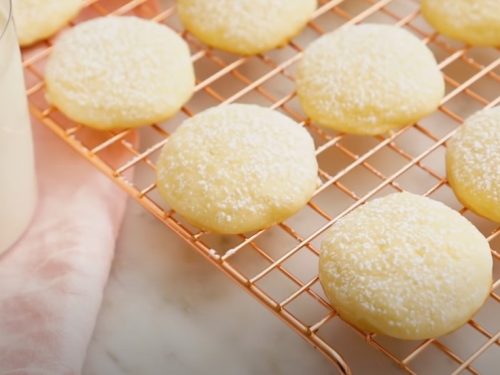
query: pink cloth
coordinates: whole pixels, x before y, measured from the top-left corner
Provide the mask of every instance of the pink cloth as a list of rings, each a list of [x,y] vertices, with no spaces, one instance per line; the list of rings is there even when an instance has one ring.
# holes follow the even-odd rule
[[[71,375],[80,373],[99,309],[112,258],[116,238],[126,205],[126,195],[109,180],[41,125],[34,124],[39,192],[38,207],[32,224],[21,240],[12,248],[0,256],[0,375]],[[126,155],[114,154],[113,159],[119,163]]]

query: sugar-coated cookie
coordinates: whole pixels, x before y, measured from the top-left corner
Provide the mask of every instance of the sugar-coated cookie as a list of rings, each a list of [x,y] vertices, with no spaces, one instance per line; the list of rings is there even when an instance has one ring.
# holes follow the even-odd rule
[[[339,220],[327,233],[322,243],[319,267],[319,277],[326,295],[342,318],[365,331],[379,333],[403,339],[424,339],[446,334],[465,324],[481,306],[489,294],[492,281],[492,258],[488,242],[474,226],[457,212],[439,202],[409,193],[396,193],[372,201],[358,208]]]
[[[312,137],[305,129],[281,113],[257,105],[231,104],[211,108],[185,121],[168,140],[162,151],[157,164],[157,187],[168,205],[197,227],[219,233],[241,233],[265,228],[284,220],[306,205],[316,189],[318,169]]]
[[[496,0],[422,0],[421,6],[421,10],[424,17],[438,32],[444,35],[464,42],[471,45],[488,46],[500,46],[500,1]]]
[[[343,27],[316,40],[307,48],[299,65],[297,75],[297,92],[304,111],[309,117],[320,125],[343,132],[357,134],[379,134],[411,124],[435,110],[443,97],[445,88],[443,77],[431,52],[424,44],[409,32],[395,26],[376,24],[359,25]]]
[[[244,55],[251,55],[263,52],[286,44],[290,39],[301,31],[311,17],[317,5],[317,0],[219,0],[215,1],[199,0],[177,0],[177,6],[180,17],[185,27],[200,40],[209,45],[227,51]]]
[[[450,185],[461,202],[473,211],[496,222],[500,222],[500,107],[482,110],[467,119],[462,126],[448,144],[446,159],[447,174]]]
[[[63,35],[56,44],[48,61],[45,76],[48,100],[71,119],[86,125],[100,129],[126,128],[146,125],[164,120],[177,112],[193,93],[195,81],[188,45],[175,32],[163,25],[135,17],[122,17],[110,16],[92,20],[78,25]]]
[[[51,36],[62,28],[73,18],[77,15],[84,4],[84,0],[13,0],[13,11],[18,38],[21,46],[26,46],[47,38]]]

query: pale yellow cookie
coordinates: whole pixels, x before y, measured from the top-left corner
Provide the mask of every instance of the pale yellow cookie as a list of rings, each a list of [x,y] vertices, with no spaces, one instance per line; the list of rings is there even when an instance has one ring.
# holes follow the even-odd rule
[[[54,34],[66,25],[72,19],[77,15],[84,4],[84,0],[13,0],[13,9],[14,17],[18,38],[21,46],[26,46],[47,38]]]
[[[421,7],[422,14],[429,23],[440,33],[444,35],[464,42],[471,45],[488,46],[500,46],[500,0],[422,0]]]
[[[305,129],[281,113],[257,105],[233,104],[211,108],[185,121],[168,140],[162,151],[157,164],[157,186],[167,204],[194,225],[203,229],[220,233],[241,233],[265,228],[284,220],[304,207],[316,189],[318,169],[312,137]]]
[[[319,277],[324,290],[332,305],[343,319],[364,330],[410,340],[430,338],[446,334],[465,324],[482,305],[489,294],[492,281],[492,258],[488,242],[474,226],[457,212],[439,202],[409,193],[396,193],[372,201],[358,208],[341,219],[328,231],[322,243],[319,267]]]
[[[178,0],[177,5],[179,14],[186,29],[206,44],[227,51],[245,55],[254,55],[284,45],[293,37],[300,32],[310,19],[317,5],[317,0],[219,0],[215,1],[199,0]]]
[[[100,129],[127,128],[141,126],[162,121],[175,114],[192,95],[195,83],[193,68],[188,47],[182,38],[166,26],[136,17],[119,17],[112,16],[96,19],[80,24],[64,34],[56,44],[48,61],[45,76],[48,100],[70,118],[83,124]]]
[[[473,211],[500,224],[500,106],[489,109],[480,111],[466,120],[462,126],[448,144],[446,159],[447,174],[450,185],[461,202]]]
[[[347,133],[373,135],[379,134],[411,124],[435,110],[443,97],[445,88],[443,77],[431,52],[424,44],[409,32],[395,26],[374,24],[365,24],[356,26],[346,26],[332,33],[327,34],[315,41],[307,48],[299,65],[297,75],[297,90],[300,101],[306,114],[319,125]]]

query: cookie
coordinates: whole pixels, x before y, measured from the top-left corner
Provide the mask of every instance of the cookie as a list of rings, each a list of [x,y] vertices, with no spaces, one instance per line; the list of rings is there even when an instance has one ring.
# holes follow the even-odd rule
[[[466,120],[463,125],[449,142],[446,155],[446,164],[448,181],[459,200],[467,207],[477,213],[496,222],[500,223],[500,106],[480,111]]]
[[[316,190],[318,169],[312,137],[305,129],[281,113],[257,105],[231,104],[211,108],[185,121],[168,140],[162,151],[157,164],[157,186],[167,204],[192,224],[204,230],[229,234],[248,232],[265,228],[284,220],[305,206]]]
[[[433,55],[426,45],[409,32],[395,26],[376,24],[365,24],[343,27],[316,40],[306,50],[297,70],[297,92],[302,106],[306,114],[319,125],[342,132],[366,135],[381,134],[414,123],[431,112],[435,111],[444,95],[445,87],[443,78]]]
[[[489,294],[492,281],[492,257],[487,240],[473,225],[457,212],[437,201],[408,193],[396,193],[372,201],[356,209],[339,220],[327,233],[321,245],[319,276],[323,288],[332,305],[343,319],[363,330],[411,340],[424,339],[446,334],[465,324],[482,305]]]
[[[83,0],[13,0],[13,11],[18,38],[21,46],[27,46],[51,36],[69,23],[79,12],[84,4]]]
[[[500,46],[500,0],[422,0],[421,7],[422,16],[440,33],[451,38],[459,40],[471,45],[486,46]]]
[[[300,32],[310,19],[317,5],[316,0],[275,0],[271,1],[265,0],[220,0],[216,1],[196,0],[178,0],[177,6],[180,17],[186,29],[203,42],[215,48],[243,55],[252,55],[267,51],[286,44],[290,39]]]
[[[88,126],[100,129],[132,128],[162,121],[172,116],[186,103],[193,93],[195,84],[194,73],[188,46],[175,32],[163,25],[136,17],[122,17],[110,16],[92,20],[78,25],[67,32],[58,40],[48,60],[45,75],[47,99],[70,119]]]

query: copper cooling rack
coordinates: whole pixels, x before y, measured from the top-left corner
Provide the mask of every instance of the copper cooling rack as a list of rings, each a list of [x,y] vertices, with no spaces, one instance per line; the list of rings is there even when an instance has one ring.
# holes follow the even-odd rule
[[[177,17],[173,1],[127,0],[92,0],[74,22],[108,14],[134,14],[166,24],[179,32],[190,45],[198,81],[195,95],[177,116],[162,124],[155,124],[140,130],[141,145],[132,142],[133,131],[98,133],[69,121],[44,100],[43,68],[53,41],[43,42],[23,52],[28,95],[33,115],[111,179],[157,218],[186,241],[215,266],[252,295],[333,362],[341,374],[372,373],[375,367],[383,373],[437,374],[469,372],[475,374],[494,374],[500,365],[500,299],[498,292],[500,281],[500,227],[464,209],[455,199],[446,181],[443,156],[446,142],[465,118],[477,110],[500,104],[500,52],[491,48],[469,48],[438,35],[425,23],[419,13],[419,2],[412,0],[343,0],[322,1],[307,28],[284,48],[253,57],[240,57],[207,48],[183,30]],[[461,212],[483,232],[490,242],[495,266],[493,289],[484,307],[468,324],[450,335],[436,339],[406,342],[362,332],[342,321],[330,307],[321,290],[317,275],[318,248],[324,231],[342,216],[372,198],[403,189],[444,201]],[[315,139],[322,183],[309,205],[286,222],[256,233],[222,237],[199,231],[186,223],[159,199],[154,182],[155,160],[162,145],[183,119],[211,106],[236,101],[260,104],[280,110],[303,124]],[[323,130],[306,119],[299,106],[294,91],[294,70],[305,46],[320,35],[344,23],[377,22],[396,24],[409,30],[425,41],[435,54],[446,80],[447,93],[436,113],[387,137],[356,137]],[[128,162],[116,166],[108,156],[111,151],[120,151],[129,155]],[[128,179],[126,171],[135,168],[136,180]]]

